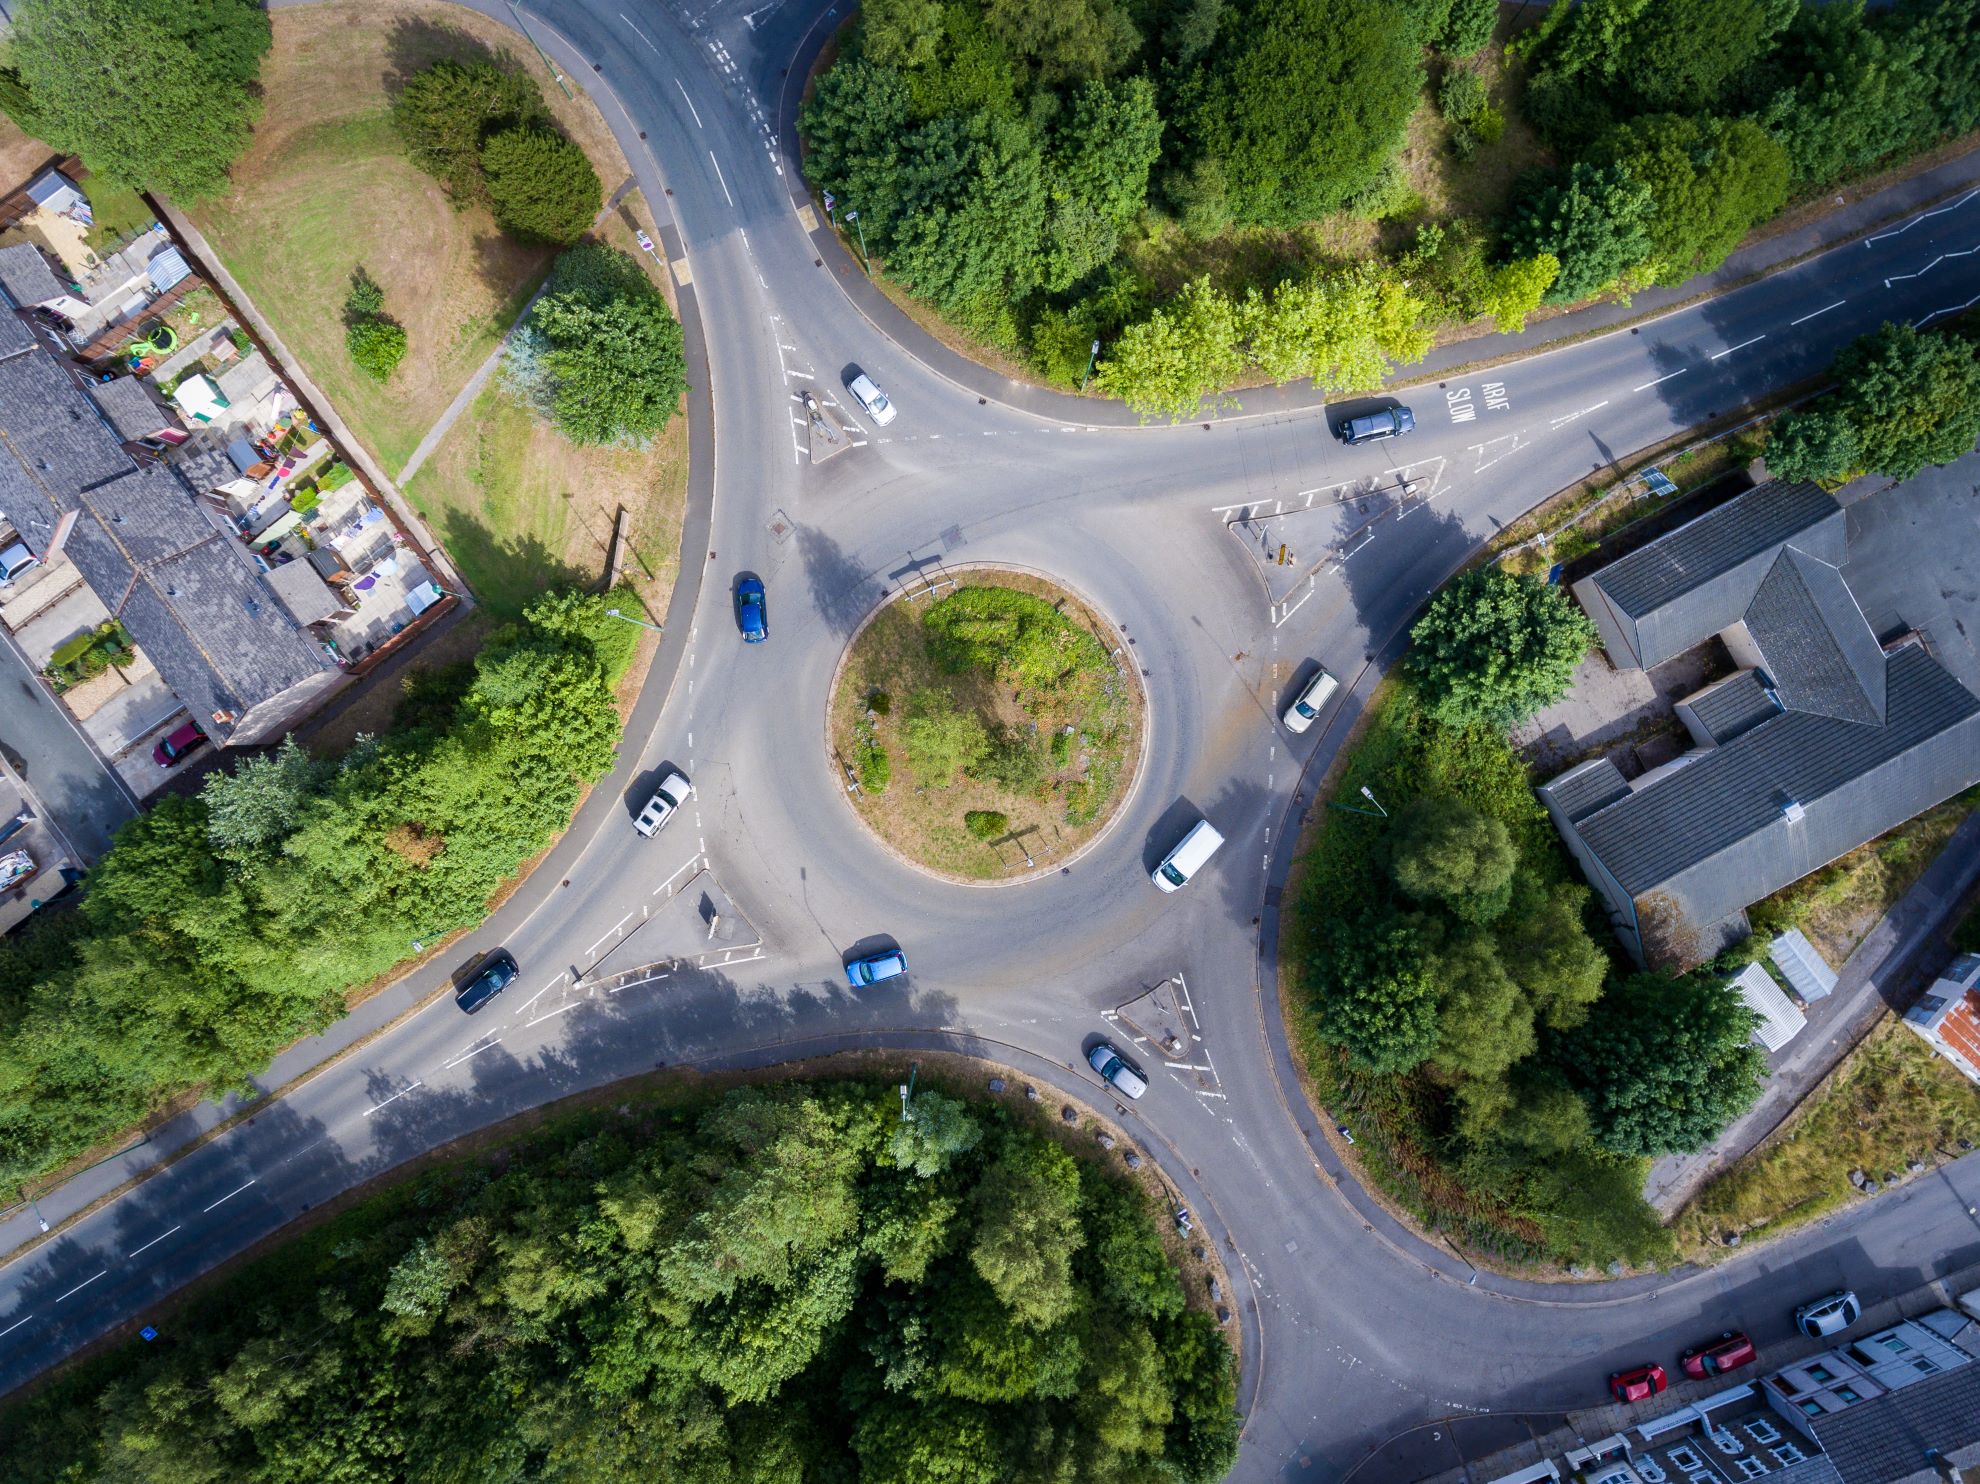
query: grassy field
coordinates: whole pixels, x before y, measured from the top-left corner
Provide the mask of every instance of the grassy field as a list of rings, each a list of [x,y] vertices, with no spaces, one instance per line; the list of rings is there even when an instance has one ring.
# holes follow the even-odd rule
[[[943,874],[973,880],[999,880],[1069,856],[1105,828],[1131,784],[1139,757],[1142,695],[1131,670],[1118,670],[1108,661],[1068,686],[1064,697],[1025,692],[1025,704],[987,671],[949,674],[937,666],[924,641],[923,619],[929,599],[904,598],[887,606],[860,635],[841,672],[832,702],[830,732],[838,763],[852,768],[868,738],[891,757],[891,780],[882,792],[866,789],[848,797],[870,827],[909,859]],[[901,734],[911,696],[928,691],[940,692],[955,709],[975,713],[990,727],[1033,737],[1031,746],[1042,764],[1036,784],[1015,790],[987,778],[961,776],[950,786],[917,787],[906,760]],[[1019,574],[997,572],[993,584],[1064,604],[1065,613],[1114,648],[1111,626],[1057,587]],[[972,811],[1002,813],[1008,825],[987,841],[969,832],[963,818]],[[966,585],[990,585],[988,574],[964,576]],[[1071,724],[1076,735],[1053,742],[1053,735]]]
[[[1702,1189],[1679,1213],[1672,1226],[1683,1256],[1696,1259],[1722,1254],[1727,1233],[1779,1235],[1859,1198],[1847,1176],[1858,1169],[1877,1182],[1892,1174],[1904,1176],[1911,1161],[1930,1167],[1961,1154],[1960,1141],[1980,1142],[1980,1092],[1893,1016],[1887,1016],[1772,1139]]]
[[[1756,929],[1777,932],[1789,926],[1799,927],[1831,964],[1839,966],[1885,912],[1918,879],[1962,821],[1980,804],[1980,789],[1973,789],[1917,816],[1750,908]]]
[[[482,209],[454,210],[436,181],[407,162],[387,114],[397,82],[440,58],[506,53],[537,79],[560,125],[587,150],[608,193],[628,175],[623,159],[589,99],[566,100],[531,49],[506,28],[467,10],[426,0],[334,0],[273,14],[274,44],[260,74],[268,103],[250,149],[235,168],[229,193],[191,213],[251,297],[388,472],[395,473],[514,318],[550,264],[549,251],[510,242]],[[389,382],[380,386],[359,373],[345,350],[341,312],[351,273],[361,264],[384,289],[386,312],[406,326],[409,356]]]
[[[558,583],[591,583],[603,577],[617,511],[626,509],[632,539],[623,577],[637,589],[655,621],[663,613],[675,574],[688,471],[686,417],[680,415],[645,449],[583,448],[572,445],[503,390],[498,372],[410,482],[405,493],[431,522],[476,594],[497,615],[514,614],[535,594]],[[638,250],[628,216],[653,234],[653,224],[636,192],[626,199],[598,235],[607,243],[633,255],[672,299],[666,272]]]

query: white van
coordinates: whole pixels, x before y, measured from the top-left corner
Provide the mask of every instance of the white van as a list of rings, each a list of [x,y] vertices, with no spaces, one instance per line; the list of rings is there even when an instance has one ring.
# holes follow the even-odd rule
[[[1338,683],[1326,670],[1320,669],[1283,714],[1283,723],[1292,733],[1301,734],[1308,729],[1338,688]]]
[[[1164,892],[1174,892],[1187,883],[1223,843],[1223,836],[1206,820],[1199,820],[1163,860],[1151,876],[1153,883]]]

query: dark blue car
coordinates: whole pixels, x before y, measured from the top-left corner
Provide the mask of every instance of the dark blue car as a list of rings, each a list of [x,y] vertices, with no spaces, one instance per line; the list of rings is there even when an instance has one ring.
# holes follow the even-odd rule
[[[740,578],[737,582],[734,597],[737,623],[743,639],[748,643],[761,643],[767,638],[767,625],[765,587],[761,580],[753,576]]]
[[[519,974],[518,964],[506,949],[499,949],[491,956],[474,978],[457,991],[457,1006],[469,1015],[475,1013],[512,983]]]
[[[850,961],[846,966],[847,981],[850,987],[861,988],[906,974],[908,967],[904,952],[895,948]]]

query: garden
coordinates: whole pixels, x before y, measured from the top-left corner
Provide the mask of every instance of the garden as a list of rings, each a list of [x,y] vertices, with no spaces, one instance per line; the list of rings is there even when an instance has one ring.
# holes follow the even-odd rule
[[[101,674],[113,667],[126,668],[136,659],[135,644],[119,619],[111,618],[93,629],[70,639],[54,649],[43,671],[53,690],[59,694]]]
[[[1129,792],[1140,757],[1143,697],[1137,675],[1114,659],[1120,644],[1109,624],[1081,600],[1050,582],[1020,572],[973,571],[948,595],[899,594],[877,611],[849,646],[834,687],[828,731],[834,756],[849,785],[848,800],[864,822],[910,862],[937,874],[974,881],[1015,880],[1044,865],[1062,863],[1103,831]]]

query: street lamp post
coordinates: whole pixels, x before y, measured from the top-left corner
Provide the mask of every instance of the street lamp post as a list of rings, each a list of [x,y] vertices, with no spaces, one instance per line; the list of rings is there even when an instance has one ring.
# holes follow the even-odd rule
[[[607,615],[651,629],[656,632],[664,633],[664,627],[626,614],[617,608],[607,609]]]
[[[50,1231],[50,1224],[39,1210],[34,1197],[28,1196],[27,1203],[37,1222],[40,1230],[44,1234]]]
[[[1080,385],[1080,389],[1082,393],[1086,390],[1087,384],[1094,369],[1101,343],[1096,337],[1091,343],[1088,363]]]
[[[1373,811],[1329,800],[1327,807],[1368,817],[1389,818],[1388,812],[1378,801],[1367,786],[1363,785],[1358,792],[1374,806]]]
[[[848,210],[846,219],[855,225],[859,243],[863,266],[867,275],[871,276],[870,259],[863,236],[863,226],[860,222],[859,212],[855,210]]]
[[[910,1106],[913,1086],[918,1070],[918,1064],[911,1064],[909,1083],[899,1085],[899,1090],[902,1106],[902,1112],[901,1116],[903,1121],[912,1121],[913,1115]]]

